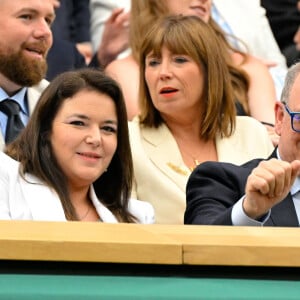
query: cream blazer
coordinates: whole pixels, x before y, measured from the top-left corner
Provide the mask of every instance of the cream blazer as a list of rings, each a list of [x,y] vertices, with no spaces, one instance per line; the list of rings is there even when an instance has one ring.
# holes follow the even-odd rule
[[[31,87],[28,88],[27,93],[28,106],[29,110],[29,114],[31,115],[37,102],[38,102],[40,96],[44,89],[48,86],[49,82],[47,80],[43,79],[38,85]],[[4,148],[5,144],[4,138],[1,131],[0,132],[0,150],[1,152]]]
[[[130,140],[133,158],[135,179],[135,188],[132,196],[144,201],[150,202],[153,206],[155,211],[155,218],[157,223],[178,224],[183,224],[183,217],[186,205],[186,196],[185,191],[188,178],[191,172],[184,164],[180,151],[175,140],[166,125],[162,125],[158,129],[141,127],[137,116],[133,121],[129,122],[129,126]],[[216,144],[218,160],[222,162],[230,162],[236,164],[241,164],[249,160],[256,158],[267,158],[274,149],[267,132],[265,128],[261,123],[254,119],[249,117],[237,117],[236,129],[233,135],[228,138],[217,138]]]
[[[19,174],[19,169],[20,163],[14,160],[2,152],[0,152],[0,219],[11,220],[27,220],[50,221],[66,221],[62,205],[56,193],[34,176],[30,174],[25,174],[25,181]],[[129,211],[138,219],[139,223],[154,223],[154,211],[151,204],[133,199],[129,200]],[[114,223],[118,222],[114,215],[98,200],[96,195],[92,186],[90,192],[91,200],[103,222]]]

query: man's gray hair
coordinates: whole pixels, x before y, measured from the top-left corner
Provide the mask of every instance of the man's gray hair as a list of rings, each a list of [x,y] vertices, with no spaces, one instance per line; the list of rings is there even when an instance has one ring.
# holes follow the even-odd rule
[[[294,83],[296,79],[296,78],[300,72],[300,62],[298,62],[290,67],[288,70],[285,80],[283,89],[281,95],[281,102],[283,102],[288,103],[290,95],[290,92]]]

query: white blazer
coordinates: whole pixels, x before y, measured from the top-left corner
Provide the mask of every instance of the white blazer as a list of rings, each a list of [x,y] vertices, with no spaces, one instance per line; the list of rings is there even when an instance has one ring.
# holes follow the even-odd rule
[[[51,189],[43,183],[36,177],[30,174],[26,173],[24,179],[20,176],[19,171],[20,163],[14,160],[2,152],[0,152],[0,219],[11,220],[27,220],[50,221],[66,221],[62,205],[55,191]],[[151,204],[130,198],[129,205],[129,210],[138,220],[138,222],[143,224],[154,223],[154,211]],[[112,223],[117,223],[117,220],[110,210],[105,207],[97,198],[92,185],[90,191],[91,200],[103,222]]]

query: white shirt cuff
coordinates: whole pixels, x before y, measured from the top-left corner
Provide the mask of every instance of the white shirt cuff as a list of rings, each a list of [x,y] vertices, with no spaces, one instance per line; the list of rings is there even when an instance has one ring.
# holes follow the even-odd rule
[[[259,221],[253,219],[247,216],[243,208],[243,201],[245,197],[244,195],[237,203],[233,206],[231,215],[232,223],[233,225],[238,226],[263,226],[265,222],[269,219],[271,213],[270,209],[267,214]]]

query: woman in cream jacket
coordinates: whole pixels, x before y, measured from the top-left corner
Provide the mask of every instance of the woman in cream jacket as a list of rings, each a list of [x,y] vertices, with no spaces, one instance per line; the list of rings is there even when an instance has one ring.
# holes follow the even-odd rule
[[[134,195],[139,199],[149,202],[154,206],[157,223],[183,224],[183,216],[185,209],[185,187],[191,171],[200,163],[207,160],[216,161],[224,161],[240,164],[256,157],[266,158],[272,152],[273,147],[265,127],[255,119],[248,117],[236,117],[235,103],[228,68],[217,37],[211,27],[197,17],[187,16],[172,16],[158,21],[145,37],[142,44],[140,60],[140,115],[129,124],[130,139],[133,156],[135,183]]]

